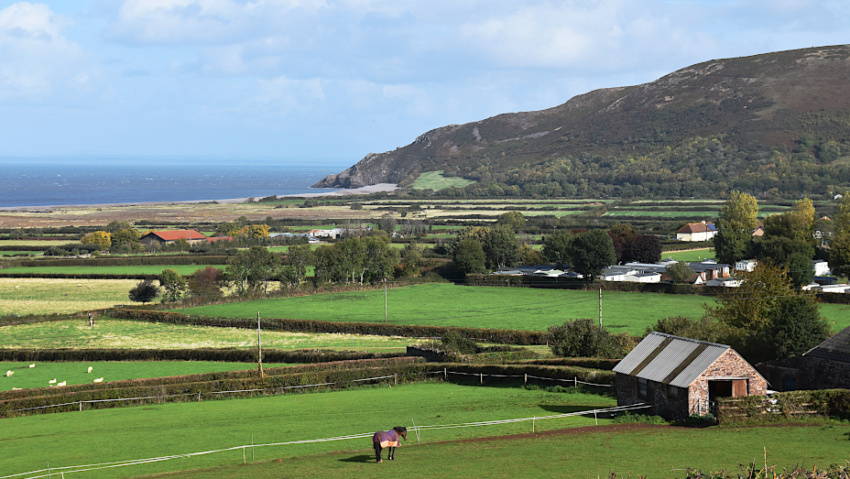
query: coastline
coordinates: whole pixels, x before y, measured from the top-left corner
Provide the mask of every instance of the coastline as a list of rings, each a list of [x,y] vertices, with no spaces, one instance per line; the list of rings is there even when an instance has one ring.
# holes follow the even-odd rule
[[[214,199],[179,201],[137,202],[115,203],[90,204],[49,205],[37,206],[20,206],[0,207],[0,211],[25,211],[36,212],[40,210],[50,209],[69,208],[112,207],[145,206],[176,204],[201,204],[208,203],[231,204],[246,203],[249,197],[244,198]],[[349,189],[341,189],[328,192],[306,193],[282,195],[276,195],[277,198],[314,198],[330,196],[340,196],[361,195],[386,192],[392,192],[398,189],[397,184],[385,183]]]

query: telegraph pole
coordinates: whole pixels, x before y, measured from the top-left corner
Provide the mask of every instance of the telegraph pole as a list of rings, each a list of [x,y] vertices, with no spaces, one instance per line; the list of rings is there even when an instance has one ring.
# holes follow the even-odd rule
[[[385,324],[387,324],[388,320],[388,306],[387,289],[386,278],[384,278],[383,281],[384,285],[385,301]]]
[[[258,337],[258,370],[260,374],[261,378],[264,378],[264,373],[262,365],[261,335],[260,318],[260,313],[258,310],[257,315],[257,319],[258,331],[257,329]]]
[[[599,323],[600,329],[602,326],[602,289],[600,286],[599,293],[599,307],[598,305],[599,313]]]

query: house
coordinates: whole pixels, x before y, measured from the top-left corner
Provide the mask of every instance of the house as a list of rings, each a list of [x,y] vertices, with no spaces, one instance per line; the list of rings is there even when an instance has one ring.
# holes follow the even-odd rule
[[[813,260],[812,262],[814,274],[816,276],[827,276],[831,274],[828,262],[823,260]]]
[[[752,272],[758,264],[757,260],[751,259],[747,260],[740,260],[735,263],[735,270],[745,272]]]
[[[690,223],[679,229],[676,234],[676,239],[680,241],[693,242],[709,241],[716,235],[718,231],[713,223],[707,223],[704,221],[697,223]]]
[[[616,390],[618,405],[628,405],[646,403],[652,405],[655,413],[669,420],[686,418],[692,415],[702,415],[715,411],[717,399],[721,397],[735,397],[749,395],[766,395],[768,383],[759,373],[730,346],[685,338],[657,332],[652,332],[612,369],[616,374]]]
[[[168,244],[173,244],[182,239],[189,244],[195,244],[205,242],[208,237],[193,229],[186,230],[173,230],[151,231],[142,236],[140,239],[141,244],[148,246],[160,246]]]
[[[318,238],[307,233],[300,233],[278,232],[269,234],[269,238],[277,238],[281,237],[290,240],[297,238],[305,238],[308,244],[317,244],[321,242]]]
[[[713,279],[722,279],[730,277],[730,265],[722,263],[718,263],[712,260],[704,260],[701,262],[691,262],[687,265],[696,273],[699,278],[697,284],[702,284]]]
[[[313,237],[318,238],[329,238],[336,239],[346,234],[347,230],[344,228],[334,228],[332,229],[316,229],[310,230],[307,234]]]

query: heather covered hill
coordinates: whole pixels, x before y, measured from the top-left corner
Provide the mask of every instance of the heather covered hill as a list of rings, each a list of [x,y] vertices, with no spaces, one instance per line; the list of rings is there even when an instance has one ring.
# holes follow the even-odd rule
[[[760,196],[820,196],[850,188],[850,46],[845,45],[770,53],[748,57],[708,61],[676,71],[653,82],[635,86],[597,90],[573,98],[563,104],[547,110],[504,114],[472,123],[441,127],[423,134],[411,144],[393,151],[369,155],[343,173],[329,176],[315,186],[332,187],[355,187],[384,182],[410,184],[421,172],[436,171],[475,180],[476,184],[442,193],[459,195],[714,196],[734,188]]]

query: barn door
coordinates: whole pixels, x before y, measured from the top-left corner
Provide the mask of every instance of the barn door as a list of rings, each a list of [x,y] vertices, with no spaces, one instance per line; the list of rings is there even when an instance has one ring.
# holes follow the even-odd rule
[[[732,381],[733,384],[732,397],[737,397],[746,396],[748,392],[747,389],[747,379],[736,379]]]

